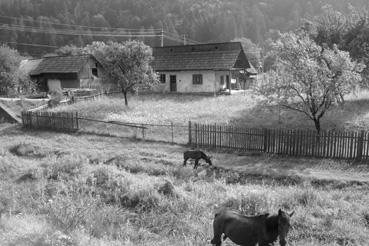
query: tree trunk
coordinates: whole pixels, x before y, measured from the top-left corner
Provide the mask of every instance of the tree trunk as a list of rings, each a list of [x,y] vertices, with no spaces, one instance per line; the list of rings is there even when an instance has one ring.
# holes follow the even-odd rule
[[[128,100],[127,95],[127,91],[123,90],[122,91],[122,92],[124,96],[125,102],[125,106],[128,106]]]
[[[313,118],[315,119],[313,119],[314,121],[315,127],[317,131],[318,137],[320,134],[321,128],[320,123],[320,119]]]

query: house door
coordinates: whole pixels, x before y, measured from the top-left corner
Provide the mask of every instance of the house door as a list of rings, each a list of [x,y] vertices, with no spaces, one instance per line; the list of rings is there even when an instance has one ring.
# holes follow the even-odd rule
[[[176,75],[170,75],[170,90],[171,92],[175,92],[177,91],[177,87],[176,80],[177,82],[176,78]]]
[[[231,89],[230,78],[230,76],[228,75],[226,75],[226,87],[227,89]]]

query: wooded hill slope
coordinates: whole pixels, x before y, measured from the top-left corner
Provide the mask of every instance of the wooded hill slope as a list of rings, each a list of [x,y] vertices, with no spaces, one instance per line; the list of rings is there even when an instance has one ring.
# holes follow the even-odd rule
[[[94,40],[103,40],[114,39],[118,41],[127,39],[128,37],[94,36],[95,32],[104,31],[110,33],[116,31],[110,28],[130,28],[126,32],[133,35],[159,33],[162,27],[165,31],[165,44],[178,44],[183,36],[201,42],[211,42],[228,41],[238,37],[246,37],[260,44],[274,33],[270,30],[279,30],[283,32],[294,29],[299,25],[301,18],[311,19],[315,16],[322,14],[322,7],[328,4],[332,5],[334,9],[344,12],[349,12],[350,5],[361,8],[369,5],[367,0],[271,0],[153,0],[149,1],[145,0],[1,0],[0,5],[0,42],[7,42],[22,52],[27,52],[35,55],[49,52],[58,47],[68,44],[82,46]],[[147,43],[151,45],[160,45],[160,37],[141,37]],[[72,34],[57,34],[61,30],[72,30]],[[26,44],[40,44],[49,46],[31,46]],[[79,35],[86,29],[88,35]],[[69,24],[67,25],[59,25],[55,23]]]

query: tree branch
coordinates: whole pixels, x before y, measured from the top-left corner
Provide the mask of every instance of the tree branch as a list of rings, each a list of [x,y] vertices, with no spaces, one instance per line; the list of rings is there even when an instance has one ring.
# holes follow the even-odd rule
[[[303,113],[309,117],[310,119],[314,120],[314,118],[305,111],[298,108],[296,108],[286,104],[281,104],[281,106],[282,106],[289,109],[297,111]]]

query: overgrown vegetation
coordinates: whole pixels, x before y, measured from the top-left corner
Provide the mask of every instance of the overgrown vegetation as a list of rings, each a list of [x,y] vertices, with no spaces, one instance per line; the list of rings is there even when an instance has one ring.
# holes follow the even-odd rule
[[[269,171],[263,174],[261,170],[255,170],[262,180],[223,173],[219,174],[202,168],[196,171],[181,167],[183,147],[169,145],[131,142],[125,140],[92,136],[75,136],[46,133],[27,133],[16,131],[11,134],[4,134],[0,140],[0,161],[2,180],[0,184],[0,211],[2,215],[0,221],[0,239],[3,246],[18,245],[187,245],[205,245],[212,236],[212,220],[215,212],[222,207],[237,209],[247,214],[256,214],[266,212],[275,212],[280,208],[297,211],[292,221],[293,228],[288,239],[291,245],[363,245],[369,240],[367,222],[369,212],[367,207],[368,195],[367,190],[368,184],[326,186],[324,182],[318,186],[319,177],[314,175],[297,183],[292,179],[280,180]],[[350,174],[353,179],[357,171],[369,175],[367,166],[347,166],[342,162],[315,161],[316,166],[306,165],[317,171],[337,172],[337,176]],[[230,167],[236,163],[257,163],[261,161],[272,163],[278,161],[278,158],[236,156],[228,154],[214,153],[215,157],[214,164]],[[9,151],[18,146],[31,146],[44,154],[35,159]],[[30,173],[33,179],[18,179]],[[304,160],[292,160],[289,164],[299,163]],[[276,163],[275,168],[286,168]],[[302,166],[297,166],[304,172]],[[342,181],[332,181],[338,184]]]
[[[28,75],[23,72],[19,70],[20,63],[22,58],[18,51],[9,47],[9,46],[3,44],[0,47],[0,95],[16,95],[30,93],[35,89],[35,85],[31,81]]]

